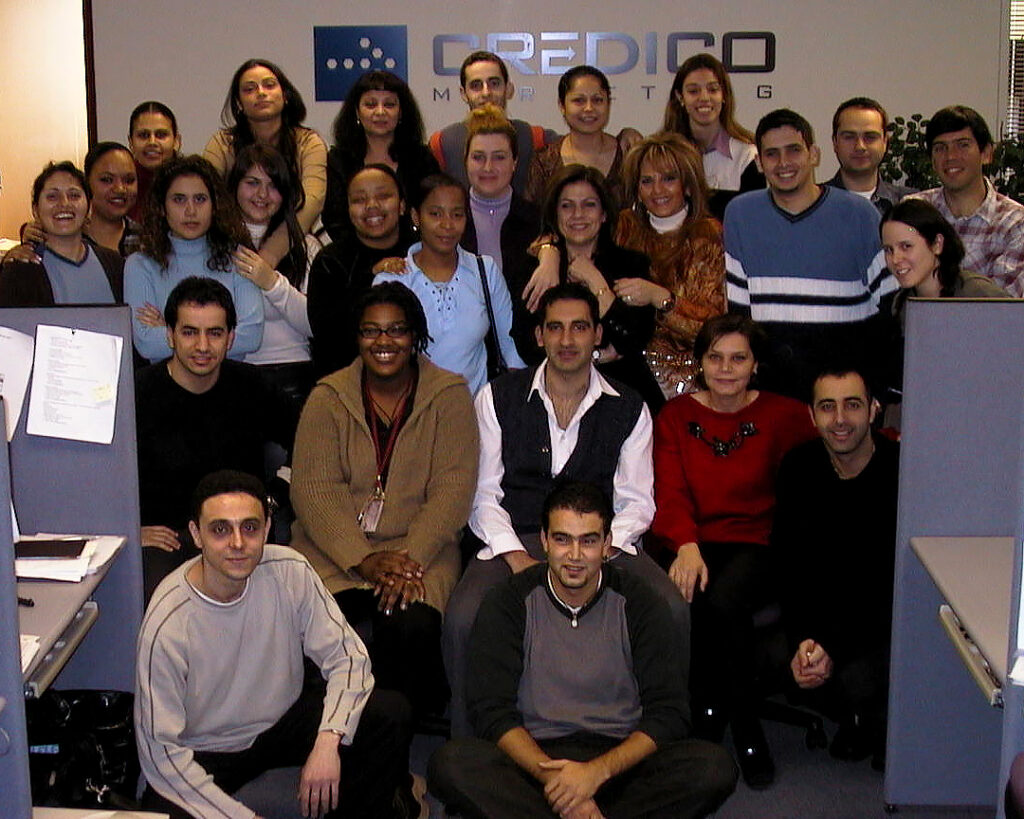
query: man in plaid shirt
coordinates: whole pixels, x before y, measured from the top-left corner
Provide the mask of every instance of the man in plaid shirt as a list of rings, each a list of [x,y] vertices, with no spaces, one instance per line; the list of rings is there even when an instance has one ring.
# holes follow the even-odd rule
[[[966,254],[962,264],[963,269],[987,276],[1013,296],[1024,297],[1024,206],[997,192],[983,174],[983,166],[992,161],[994,145],[988,126],[978,112],[968,107],[957,105],[941,109],[929,120],[925,135],[933,166],[943,185],[914,195],[933,204],[952,225],[964,243]]]

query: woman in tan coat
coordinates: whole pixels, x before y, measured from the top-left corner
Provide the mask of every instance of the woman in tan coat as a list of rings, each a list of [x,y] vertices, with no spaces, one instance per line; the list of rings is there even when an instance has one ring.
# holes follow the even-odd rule
[[[469,391],[463,378],[433,365],[421,354],[429,339],[423,310],[413,293],[400,283],[389,283],[370,288],[355,307],[360,356],[352,365],[321,380],[313,390],[302,413],[295,444],[291,497],[297,516],[291,544],[309,558],[352,625],[369,624],[373,630],[368,645],[378,685],[406,693],[417,715],[442,712],[448,695],[440,653],[441,616],[460,569],[459,534],[468,517],[476,483],[478,451],[477,429]]]

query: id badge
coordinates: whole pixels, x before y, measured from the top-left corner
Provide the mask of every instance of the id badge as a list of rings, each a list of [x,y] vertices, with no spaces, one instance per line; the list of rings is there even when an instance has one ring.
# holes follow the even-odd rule
[[[375,533],[377,529],[383,509],[384,497],[383,491],[378,487],[364,505],[357,518],[358,523],[362,532],[367,533]]]

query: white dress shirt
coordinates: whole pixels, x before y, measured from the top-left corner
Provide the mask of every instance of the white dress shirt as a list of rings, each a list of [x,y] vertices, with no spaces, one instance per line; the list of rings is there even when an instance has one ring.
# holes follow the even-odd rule
[[[502,507],[503,491],[502,431],[494,407],[491,384],[487,384],[476,394],[475,405],[480,435],[479,479],[469,524],[472,530],[485,544],[477,556],[484,561],[508,552],[526,550],[514,529],[509,513]],[[654,515],[652,447],[652,420],[647,406],[643,405],[635,425],[622,446],[614,475],[612,500],[614,515],[611,528],[613,548],[632,554],[637,554],[637,541],[650,526]],[[537,368],[527,400],[537,391],[547,412],[550,439],[552,476],[557,476],[576,448],[581,420],[602,394],[618,396],[618,392],[591,365],[589,387],[565,430],[558,426],[554,407],[545,387],[546,361]]]

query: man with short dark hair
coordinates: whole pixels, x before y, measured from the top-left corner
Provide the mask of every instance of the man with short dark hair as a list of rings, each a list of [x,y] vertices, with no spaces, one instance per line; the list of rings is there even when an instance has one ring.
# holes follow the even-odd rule
[[[242,472],[222,471],[204,477],[196,488],[189,528],[201,553],[164,579],[151,602],[139,634],[135,718],[140,760],[148,785],[144,806],[172,814],[172,818],[217,819],[254,816],[254,811],[230,795],[268,769],[302,765],[297,798],[304,816],[407,817],[412,805],[408,784],[408,750],[411,734],[409,706],[399,694],[375,691],[365,648],[308,562],[289,547],[266,544],[270,523],[266,493],[259,480]],[[317,665],[322,678],[304,685],[304,656]]]
[[[548,563],[531,566],[493,589],[484,601],[472,630],[468,698],[476,738],[455,739],[432,757],[428,774],[431,791],[467,817],[495,819],[556,815],[573,819],[610,816],[698,817],[716,809],[735,788],[736,766],[721,746],[688,738],[689,720],[685,678],[679,675],[680,656],[689,646],[680,642],[666,605],[646,584],[608,562],[612,548],[612,509],[605,495],[591,483],[560,484],[543,503],[540,538]]]
[[[840,104],[832,118],[832,145],[840,166],[834,177],[825,184],[847,190],[869,200],[883,216],[906,195],[913,193],[914,189],[885,181],[878,170],[888,147],[888,116],[881,104],[867,97],[854,97]]]
[[[689,639],[689,606],[666,574],[643,550],[641,540],[654,516],[651,416],[641,397],[634,391],[597,373],[592,355],[601,338],[598,302],[590,289],[578,283],[566,283],[546,291],[541,299],[536,339],[545,352],[545,361],[536,368],[514,371],[484,386],[475,398],[481,450],[478,485],[469,524],[480,546],[448,602],[442,644],[452,696],[451,711],[453,737],[468,734],[469,725],[465,710],[466,652],[471,627],[484,594],[496,583],[543,560],[540,513],[544,499],[558,481],[584,480],[596,483],[612,500],[615,515],[611,523],[611,558],[626,572],[637,574],[669,605],[681,642]]]
[[[929,120],[924,134],[933,167],[942,185],[915,195],[933,204],[953,226],[963,242],[965,250],[962,268],[988,277],[1014,297],[1024,297],[1024,206],[997,192],[984,175],[984,166],[992,161],[995,146],[987,124],[978,112],[966,106],[956,105],[941,109]]]
[[[870,430],[879,408],[862,374],[851,366],[827,369],[814,381],[811,413],[821,438],[795,447],[783,460],[777,478],[777,497],[772,543],[782,561],[784,613],[792,649],[791,671],[796,684],[807,693],[810,703],[841,723],[830,750],[837,758],[862,759],[873,752],[880,757],[884,750],[898,483],[898,445]]]
[[[509,75],[507,66],[499,56],[489,51],[474,51],[465,58],[460,68],[460,95],[471,111],[489,102],[504,110],[514,94],[515,86]],[[443,170],[468,186],[465,164],[465,155],[468,130],[464,120],[450,124],[429,137],[429,147]],[[555,140],[558,136],[554,131],[530,124],[522,120],[509,118],[517,134],[518,159],[512,187],[521,194],[525,191],[530,162],[534,151]]]
[[[768,190],[747,192],[732,200],[725,212],[724,233],[729,311],[746,314],[762,324],[772,344],[768,362],[761,362],[760,387],[802,399],[826,356],[837,350],[869,361],[878,359],[885,332],[879,313],[880,298],[898,287],[886,268],[878,232],[879,212],[862,198],[834,187],[817,185],[814,174],[821,157],[809,122],[794,111],[779,108],[763,117],[756,128],[757,163],[767,179]]]
[[[171,357],[141,370],[136,375],[136,411],[140,509],[146,598],[169,571],[194,554],[187,532],[189,491],[205,473],[224,468],[238,469],[253,474],[264,474],[264,445],[274,441],[290,453],[297,420],[294,409],[283,395],[267,386],[254,366],[226,359],[234,339],[236,316],[230,292],[215,279],[189,276],[172,289],[163,311]]]

